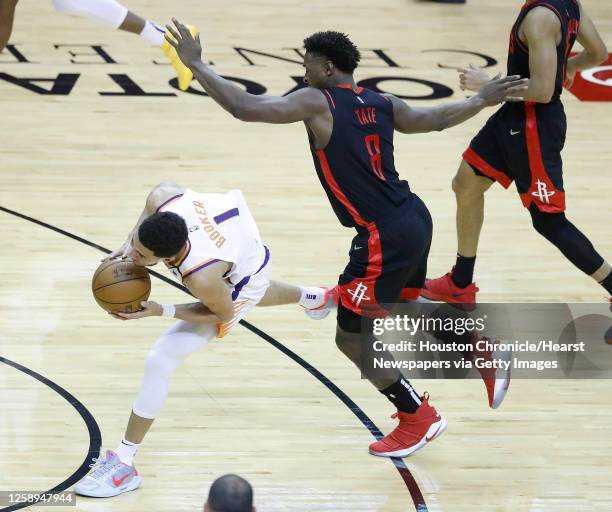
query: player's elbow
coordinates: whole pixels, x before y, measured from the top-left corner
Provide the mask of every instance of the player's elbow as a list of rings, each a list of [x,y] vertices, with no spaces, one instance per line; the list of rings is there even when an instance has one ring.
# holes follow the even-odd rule
[[[533,100],[537,103],[547,104],[551,102],[553,96],[553,92],[547,92],[537,95]]]
[[[554,93],[554,86],[552,87],[540,88],[536,88],[530,95],[530,100],[537,103],[541,103],[545,104],[550,103],[553,97]]]
[[[244,122],[250,122],[258,120],[257,115],[257,110],[247,105],[235,105],[230,111],[230,112],[234,118]]]
[[[594,60],[598,63],[596,64],[600,64],[604,62],[608,59],[608,50],[605,44],[602,41],[602,43],[597,49],[594,53]]]
[[[244,107],[240,106],[236,106],[236,107],[231,108],[230,113],[234,118],[242,121],[246,121],[247,113],[246,109]]]

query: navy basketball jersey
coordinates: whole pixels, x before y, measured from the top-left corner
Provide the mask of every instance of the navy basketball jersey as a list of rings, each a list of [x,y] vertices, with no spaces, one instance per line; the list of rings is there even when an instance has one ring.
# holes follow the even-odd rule
[[[346,84],[323,90],[333,117],[333,128],[330,140],[325,149],[317,150],[311,145],[316,171],[336,214],[342,225],[349,227],[365,226],[369,223],[397,214],[399,208],[409,204],[412,196],[408,183],[400,179],[394,165],[393,144],[394,126],[393,105],[389,99],[373,91],[359,87],[355,92],[351,85]]]
[[[578,3],[574,0],[533,0],[525,3],[511,31],[508,58],[507,75],[519,75],[524,78],[530,78],[529,61],[529,51],[526,45],[519,39],[519,27],[529,12],[536,7],[544,7],[550,9],[560,19],[562,34],[561,42],[557,47],[557,69],[555,89],[551,102],[559,99],[562,92],[565,76],[567,62],[578,33],[580,21],[580,9]]]

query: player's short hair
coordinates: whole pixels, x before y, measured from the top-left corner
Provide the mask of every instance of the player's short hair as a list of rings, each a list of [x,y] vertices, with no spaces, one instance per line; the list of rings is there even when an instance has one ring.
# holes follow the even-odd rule
[[[160,212],[149,217],[143,221],[138,230],[138,237],[141,243],[147,248],[153,252],[156,257],[161,257],[166,258],[174,256],[182,250],[188,238],[188,230],[184,219],[179,215],[172,212]]]
[[[215,512],[252,512],[253,508],[253,489],[249,482],[240,476],[233,474],[229,474],[218,478],[212,485],[209,491],[208,502],[209,507]]]
[[[323,31],[312,34],[304,40],[304,48],[308,52],[324,56],[332,62],[340,70],[347,73],[353,73],[357,66],[361,58],[359,50],[346,34],[335,31]]]

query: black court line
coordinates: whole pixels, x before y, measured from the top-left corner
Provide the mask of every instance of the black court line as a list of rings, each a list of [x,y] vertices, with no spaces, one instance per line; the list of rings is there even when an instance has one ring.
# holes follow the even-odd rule
[[[297,354],[269,335],[245,320],[240,320],[240,324],[279,350],[301,366],[320,382],[348,407],[351,411],[364,426],[377,440],[383,437],[382,432],[357,404],[336,385],[322,373]],[[401,458],[391,458],[392,462],[400,474],[410,494],[417,512],[429,512],[424,497],[412,473]],[[97,244],[52,225],[25,215],[4,207],[0,206],[1,211],[46,228],[108,254],[112,251]],[[187,288],[165,276],[155,271],[148,269],[152,275],[164,282],[191,295]],[[0,509],[0,512],[7,512],[9,509]]]
[[[93,416],[85,406],[70,393],[57,384],[36,372],[15,362],[0,356],[0,362],[12,367],[36,379],[56,392],[75,408],[86,424],[89,434],[89,448],[84,460],[80,467],[70,476],[64,481],[42,494],[50,494],[59,493],[71,487],[87,474],[90,469],[91,459],[99,456],[102,441],[101,432],[97,423]],[[19,503],[0,509],[0,512],[8,512],[28,507],[35,504],[36,501],[25,503]]]

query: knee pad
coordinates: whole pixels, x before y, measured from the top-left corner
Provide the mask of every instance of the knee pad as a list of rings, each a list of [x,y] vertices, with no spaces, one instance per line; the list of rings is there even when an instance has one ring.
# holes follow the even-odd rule
[[[145,361],[145,377],[160,377],[165,379],[169,378],[180,365],[182,360],[170,356],[162,350],[158,348],[153,348],[148,354]]]

